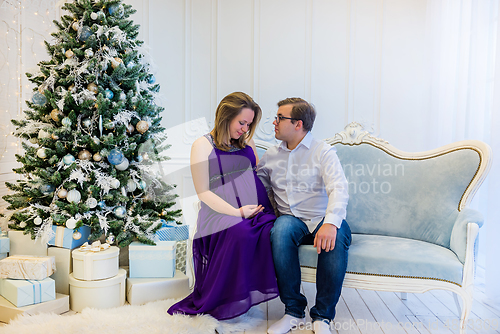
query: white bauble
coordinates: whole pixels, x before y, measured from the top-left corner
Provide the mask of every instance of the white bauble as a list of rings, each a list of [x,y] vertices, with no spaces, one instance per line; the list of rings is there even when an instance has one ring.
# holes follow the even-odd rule
[[[46,152],[45,148],[41,148],[37,150],[37,156],[42,159],[45,159],[46,157]]]
[[[38,217],[37,216],[34,220],[34,224],[37,225],[41,225],[43,221],[42,218]]]
[[[129,165],[129,161],[126,157],[123,162],[117,165],[115,165],[115,168],[122,171],[127,169]]]
[[[96,20],[98,17],[97,13],[94,12],[90,14],[90,16],[92,20]]]
[[[111,187],[114,189],[118,189],[120,186],[120,181],[117,179],[112,179],[110,183]]]
[[[76,226],[77,220],[72,217],[67,220],[65,226],[66,224],[66,227],[70,229],[74,229]]]
[[[38,134],[38,138],[40,139],[45,138],[49,138],[51,137],[50,133],[49,133],[46,131],[42,129],[41,129]]]
[[[68,193],[66,199],[71,203],[79,203],[81,199],[81,195],[79,191],[75,189],[68,191]]]
[[[23,228],[26,227],[26,222],[25,221],[21,221],[23,222],[19,223],[19,227]]]
[[[134,180],[133,179],[129,179],[127,182],[127,188],[128,192],[132,192],[136,190],[137,186]]]
[[[90,208],[92,209],[96,207],[98,203],[96,199],[91,197],[87,199],[85,204]]]

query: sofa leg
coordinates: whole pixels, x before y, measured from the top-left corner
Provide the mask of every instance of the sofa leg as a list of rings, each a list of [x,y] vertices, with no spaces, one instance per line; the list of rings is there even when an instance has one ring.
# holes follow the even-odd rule
[[[400,293],[401,299],[402,300],[407,300],[407,293],[406,292],[402,292]]]
[[[457,294],[453,294],[454,296],[455,302],[459,311],[460,317],[460,334],[466,334],[467,319],[470,313],[472,305],[473,300],[472,295],[465,292],[462,296],[461,294],[462,301],[462,305],[461,309],[458,300]]]

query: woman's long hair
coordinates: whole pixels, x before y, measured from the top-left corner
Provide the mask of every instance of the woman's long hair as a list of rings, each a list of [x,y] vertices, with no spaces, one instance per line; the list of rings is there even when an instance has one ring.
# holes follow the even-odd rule
[[[220,149],[224,151],[229,151],[231,147],[228,143],[235,147],[244,148],[246,144],[253,136],[261,117],[262,112],[260,106],[248,95],[242,92],[234,92],[223,98],[219,104],[216,111],[214,128],[212,131],[215,145]],[[236,140],[230,137],[230,124],[234,119],[244,108],[248,108],[254,111],[254,117],[252,122],[249,127],[249,130]]]

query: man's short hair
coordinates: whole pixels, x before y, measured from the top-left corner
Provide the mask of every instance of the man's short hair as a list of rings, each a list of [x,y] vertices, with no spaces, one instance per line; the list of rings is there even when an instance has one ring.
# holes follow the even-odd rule
[[[314,106],[303,99],[296,97],[292,98],[287,98],[278,102],[278,107],[285,105],[289,105],[289,104],[293,105],[291,113],[291,117],[298,120],[302,120],[303,124],[304,131],[311,131],[316,117],[316,112]]]

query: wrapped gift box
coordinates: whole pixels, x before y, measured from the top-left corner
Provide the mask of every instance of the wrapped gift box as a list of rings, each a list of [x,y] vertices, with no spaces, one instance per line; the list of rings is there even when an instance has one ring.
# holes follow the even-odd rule
[[[190,293],[187,276],[180,272],[176,272],[174,278],[127,278],[127,301],[132,305],[138,305],[153,301],[174,298],[181,298],[185,297]]]
[[[132,242],[129,246],[129,262],[130,278],[169,278],[174,277],[175,271],[175,259],[176,241],[159,241],[155,246],[143,244],[139,242]]]
[[[10,250],[10,240],[8,237],[4,236],[0,236],[0,253],[8,253]]]
[[[64,248],[73,249],[82,245],[87,242],[90,234],[90,226],[82,226],[78,229],[71,229],[61,226],[54,226],[53,224],[52,229],[55,235],[47,244],[51,245]],[[75,232],[80,232],[80,238],[75,240],[73,236]]]
[[[69,275],[72,271],[72,256],[71,249],[56,247],[48,247],[48,255],[55,257],[57,271],[52,275],[50,277],[55,280],[55,285],[56,293],[59,293],[69,295]]]
[[[161,228],[155,233],[155,242],[160,241],[176,241],[187,240],[189,237],[189,225],[179,225],[174,222],[166,222],[168,223],[163,223]]]
[[[55,299],[55,283],[53,279],[49,278],[41,280],[5,279],[0,279],[0,287],[1,295],[17,307],[20,307],[49,301]]]
[[[38,304],[34,304],[22,307],[17,307],[15,306],[3,297],[0,296],[0,322],[8,323],[11,320],[15,319],[18,315],[23,314],[32,315],[42,313],[48,313],[61,314],[69,311],[69,296],[61,294],[56,294],[56,299]]]
[[[116,276],[118,274],[119,264],[119,248],[115,246],[112,246],[107,249],[99,251],[95,251],[76,249],[72,251],[73,265],[73,277],[79,280],[83,280],[88,281],[105,279]]]
[[[43,256],[19,255],[14,255],[0,260],[0,278],[23,279],[42,280],[53,274],[56,270],[55,257]]]
[[[97,281],[84,281],[76,279],[71,273],[69,277],[70,291],[70,309],[76,312],[80,312],[87,307],[99,309],[112,308],[121,306],[125,304],[126,271],[122,269],[119,269],[118,274],[114,277]]]
[[[41,240],[36,241],[31,239],[31,235],[29,234],[24,235],[22,231],[12,231],[12,230],[8,232],[8,236],[10,240],[10,248],[9,255],[26,255],[43,256],[47,256],[47,244],[41,242]]]

